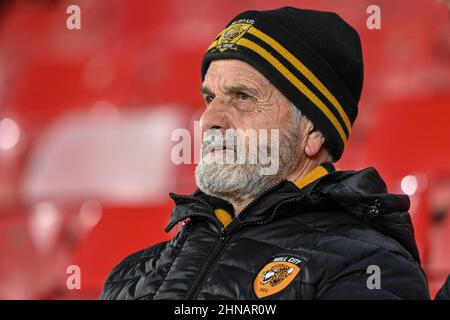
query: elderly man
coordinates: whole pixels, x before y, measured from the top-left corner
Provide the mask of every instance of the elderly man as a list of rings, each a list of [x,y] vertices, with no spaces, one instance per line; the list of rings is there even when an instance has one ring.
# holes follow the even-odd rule
[[[357,32],[334,13],[287,8],[268,11],[247,11],[234,18],[209,46],[202,63],[202,92],[206,106],[201,118],[201,124],[204,135],[201,160],[196,169],[196,181],[199,189],[191,195],[171,195],[176,204],[166,231],[184,221],[177,235],[170,241],[159,243],[127,257],[112,271],[105,284],[101,298],[106,299],[429,299],[427,283],[420,262],[408,209],[408,196],[388,194],[384,182],[374,168],[357,171],[340,171],[331,164],[341,157],[355,119],[363,81],[363,68],[360,41]],[[236,147],[213,137],[212,132],[223,132],[234,129],[251,130],[268,129],[272,137],[279,128],[279,147],[271,149],[271,155],[278,154],[279,166],[275,173],[262,174],[263,163],[232,163],[216,161],[236,154]],[[248,137],[236,135],[232,140],[240,139],[246,151],[250,150]],[[263,143],[258,148],[269,146]]]

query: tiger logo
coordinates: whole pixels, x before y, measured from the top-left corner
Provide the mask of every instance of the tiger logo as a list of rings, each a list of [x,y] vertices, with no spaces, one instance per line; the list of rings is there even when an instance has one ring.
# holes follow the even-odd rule
[[[222,41],[226,43],[230,43],[237,37],[241,35],[241,33],[245,32],[246,31],[244,27],[238,24],[237,25],[233,25],[229,27],[222,37]]]
[[[213,41],[213,47],[222,51],[229,49],[236,49],[236,43],[249,29],[253,25],[246,23],[236,23],[229,26],[219,34],[217,41]]]
[[[294,270],[294,268],[283,264],[277,264],[272,267],[268,270],[263,273],[262,276],[261,284],[263,285],[269,282],[270,286],[274,287],[280,283],[291,274]]]
[[[259,271],[253,283],[253,286],[255,294],[258,298],[264,298],[281,291],[287,287],[296,277],[299,273],[304,262],[302,258],[295,257],[295,256],[286,255],[284,256],[276,256]]]

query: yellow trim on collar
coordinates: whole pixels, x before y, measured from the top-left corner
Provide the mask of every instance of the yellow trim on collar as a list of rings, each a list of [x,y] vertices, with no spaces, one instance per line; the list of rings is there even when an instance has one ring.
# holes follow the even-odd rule
[[[316,180],[328,174],[329,173],[327,169],[321,165],[319,165],[307,174],[302,178],[296,181],[295,184],[300,189],[311,183]],[[219,221],[226,227],[233,220],[233,216],[225,210],[221,208],[215,209],[215,214]],[[339,169],[335,168],[335,171],[339,171]]]
[[[215,210],[215,214],[219,221],[226,227],[233,219],[232,215],[225,210],[220,208],[216,209]]]
[[[296,181],[295,184],[300,189],[311,183],[316,180],[328,174],[329,172],[321,165],[318,166],[308,173],[302,178]]]

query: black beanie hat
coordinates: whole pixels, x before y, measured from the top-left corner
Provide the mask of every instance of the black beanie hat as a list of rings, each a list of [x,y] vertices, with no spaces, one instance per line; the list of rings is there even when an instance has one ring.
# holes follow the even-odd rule
[[[357,115],[357,105],[361,94],[363,78],[363,66],[361,45],[358,33],[335,13],[306,10],[288,7],[267,11],[246,11],[235,17],[210,45],[203,59],[201,70],[203,80],[211,61],[221,59],[238,59],[244,61],[259,71],[311,120],[317,129],[324,135],[327,147],[336,162],[342,154],[350,133],[352,125]]]

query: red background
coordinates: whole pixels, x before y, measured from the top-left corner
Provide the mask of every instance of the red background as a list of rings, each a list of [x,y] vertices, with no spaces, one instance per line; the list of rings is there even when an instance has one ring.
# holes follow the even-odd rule
[[[155,147],[156,139],[171,148],[174,144],[169,135],[143,141],[141,147],[108,141],[110,150],[120,155],[128,145],[132,159],[111,163],[88,157],[90,151],[83,151],[89,141],[81,140],[79,149],[60,140],[63,135],[76,136],[63,119],[81,117],[92,112],[92,106],[107,106],[105,114],[137,128],[137,120],[129,115],[149,115],[149,120],[145,127],[149,130],[166,126],[164,115],[175,117],[180,125],[192,129],[192,121],[199,118],[202,106],[200,94],[200,62],[203,53],[215,36],[233,16],[246,9],[269,9],[287,5],[336,12],[357,29],[362,39],[365,67],[364,89],[359,106],[359,114],[343,158],[336,164],[340,169],[355,170],[374,165],[386,180],[390,192],[402,193],[401,181],[406,175],[414,177],[411,212],[416,230],[416,237],[433,296],[450,270],[450,186],[450,137],[448,128],[450,117],[450,36],[449,9],[444,1],[419,0],[351,1],[256,1],[212,1],[174,0],[158,1],[120,0],[30,1],[3,1],[0,11],[0,119],[13,119],[21,133],[15,146],[0,152],[0,299],[72,298],[77,299],[97,298],[108,272],[127,254],[173,236],[163,232],[172,207],[166,192],[188,193],[194,189],[193,165],[173,165],[169,154]],[[112,172],[120,173],[120,179],[111,178],[112,190],[96,187],[102,180],[94,169],[82,184],[80,163],[100,168],[110,165]],[[81,290],[66,289],[66,267],[72,264],[79,265],[81,272]],[[135,177],[130,169],[134,154],[138,159],[141,153],[150,159],[148,176]],[[81,7],[81,30],[68,30],[66,9],[71,3]],[[381,30],[368,30],[366,7],[376,3],[381,9]],[[88,206],[88,223],[84,225],[80,208],[89,200],[96,200],[101,206],[100,210]],[[62,154],[61,160],[51,159],[50,146]],[[63,182],[55,185],[48,176]],[[38,181],[32,192],[27,191],[34,182]],[[151,179],[151,188],[143,188]],[[49,171],[38,180],[44,169]],[[41,193],[43,185],[50,189]]]

